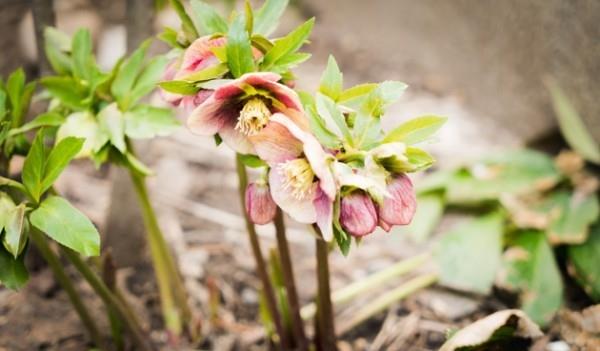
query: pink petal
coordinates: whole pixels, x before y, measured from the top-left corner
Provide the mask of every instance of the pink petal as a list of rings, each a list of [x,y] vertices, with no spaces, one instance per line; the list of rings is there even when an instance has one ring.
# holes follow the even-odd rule
[[[220,129],[218,132],[224,143],[236,152],[242,154],[256,154],[255,149],[251,142],[249,141],[248,137],[244,135],[237,130],[235,130],[235,121],[228,120]]]
[[[316,211],[316,222],[323,236],[324,240],[329,241],[333,240],[333,200],[324,193],[320,187],[318,187],[316,193],[313,203]]]
[[[202,89],[195,95],[190,95],[181,97],[181,102],[180,104],[186,113],[191,113],[197,107],[207,100],[213,93],[215,91]]]
[[[185,50],[182,60],[181,68],[177,73],[176,77],[180,78],[208,67],[219,62],[211,50],[211,48],[224,46],[226,42],[226,38],[222,37],[213,39],[209,36],[204,36],[197,39]]]
[[[383,204],[379,209],[379,217],[385,222],[390,225],[405,225],[410,223],[416,210],[416,199],[412,183],[407,175],[403,174],[400,174],[395,176],[388,184],[387,189],[391,197],[385,197]]]
[[[280,163],[297,158],[303,153],[303,146],[301,142],[293,136],[285,126],[279,123],[273,122],[269,122],[258,134],[249,137],[255,148],[256,154],[270,165],[274,165]]]
[[[187,121],[188,128],[195,134],[208,136],[216,133],[228,122],[237,120],[239,113],[238,109],[222,100],[216,100],[214,94],[194,110],[193,110]]]
[[[272,94],[274,98],[284,104],[287,108],[292,109],[299,111],[303,111],[302,104],[298,95],[294,90],[287,86],[279,83],[273,82],[266,82],[258,86],[268,91]]]
[[[342,197],[340,207],[340,223],[345,231],[351,235],[358,237],[364,236],[373,232],[378,224],[378,216],[373,202],[366,192],[359,190]]]
[[[253,223],[262,225],[270,222],[275,218],[277,207],[270,194],[269,188],[266,184],[250,183],[246,189],[245,198],[245,208],[249,218],[251,219]]]
[[[277,169],[271,169],[269,173],[269,183],[273,199],[278,206],[295,220],[301,223],[315,223],[317,218],[315,207],[313,203],[314,196],[306,196],[306,198],[298,199],[293,196],[290,191],[284,188],[284,178]],[[316,191],[317,185],[315,182],[314,191]]]
[[[173,80],[179,68],[180,63],[178,59],[173,59],[167,66],[161,78],[162,81],[168,81]],[[174,106],[178,106],[183,96],[182,95],[169,92],[161,88],[159,92],[163,100]]]

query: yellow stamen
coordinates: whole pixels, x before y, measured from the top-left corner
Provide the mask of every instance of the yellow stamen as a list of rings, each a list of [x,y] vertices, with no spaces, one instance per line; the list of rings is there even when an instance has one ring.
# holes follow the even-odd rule
[[[288,161],[278,166],[280,172],[284,177],[284,184],[283,182],[284,189],[289,190],[295,198],[300,200],[306,198],[311,193],[313,181],[315,175],[306,159],[302,158]]]
[[[252,98],[246,102],[240,113],[235,129],[246,135],[255,135],[266,125],[271,115],[271,113],[263,100],[259,98]]]

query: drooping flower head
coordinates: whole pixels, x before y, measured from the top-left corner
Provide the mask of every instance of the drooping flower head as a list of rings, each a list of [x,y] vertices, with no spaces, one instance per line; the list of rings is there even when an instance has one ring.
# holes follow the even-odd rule
[[[250,219],[253,223],[262,225],[270,222],[275,218],[277,207],[272,198],[268,185],[265,180],[261,179],[247,186],[245,196],[245,209]]]
[[[329,240],[333,237],[332,224],[333,204],[337,191],[337,187],[331,168],[333,156],[326,152],[315,137],[310,133],[298,112],[288,111],[289,117],[281,113],[276,113],[270,117],[270,123],[264,126],[260,133],[253,135],[249,138],[255,147],[256,152],[259,157],[268,163],[271,168],[269,174],[269,182],[273,199],[279,207],[297,221],[303,223],[317,223],[325,240]]]
[[[248,138],[259,134],[271,121],[273,114],[290,110],[302,112],[302,107],[297,93],[285,85],[278,83],[282,76],[274,73],[261,72],[259,73],[248,73],[217,88],[211,96],[194,110],[188,120],[188,126],[193,133],[207,136],[218,134],[224,142],[237,152],[245,154],[255,153],[254,147]]]

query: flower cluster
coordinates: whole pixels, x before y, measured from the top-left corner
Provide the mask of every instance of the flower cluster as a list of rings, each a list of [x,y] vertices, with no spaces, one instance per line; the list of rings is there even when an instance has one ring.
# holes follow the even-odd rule
[[[161,38],[173,46],[172,59],[160,84],[162,96],[169,103],[182,108],[187,116],[187,127],[197,135],[214,136],[218,143],[223,142],[243,157],[249,166],[264,168],[263,175],[246,189],[246,212],[257,225],[272,221],[278,207],[298,222],[316,224],[325,240],[329,241],[335,238],[343,252],[347,252],[352,237],[358,239],[373,232],[378,226],[387,232],[395,225],[409,224],[417,207],[412,183],[407,174],[426,168],[433,163],[432,156],[413,145],[432,135],[444,122],[443,118],[431,116],[414,119],[385,134],[381,128],[380,121],[386,107],[400,97],[407,86],[400,82],[387,81],[380,84],[363,84],[344,90],[342,75],[334,58],[330,57],[317,92],[313,95],[293,90],[294,76],[290,70],[308,58],[309,54],[298,52],[309,36],[314,20],[309,20],[284,37],[273,40],[267,38],[273,29],[275,19],[247,8],[244,15],[237,15],[228,23],[212,10],[203,21],[206,31],[201,37],[198,33],[185,32],[175,35],[175,30],[167,29]]]

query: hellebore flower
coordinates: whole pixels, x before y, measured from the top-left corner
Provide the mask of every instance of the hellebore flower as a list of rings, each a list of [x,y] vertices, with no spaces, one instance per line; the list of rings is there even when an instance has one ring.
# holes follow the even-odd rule
[[[211,96],[194,110],[188,120],[188,126],[194,134],[209,136],[218,133],[224,142],[237,152],[246,154],[254,152],[254,147],[249,140],[250,136],[256,135],[267,126],[273,114],[279,112],[284,112],[288,110],[303,111],[300,100],[296,92],[285,85],[278,83],[282,76],[274,73],[262,72],[258,73],[248,73],[217,88]]]
[[[272,115],[268,124],[264,126],[260,133],[250,136],[259,157],[264,160],[270,165],[269,182],[273,199],[279,207],[297,221],[303,223],[317,223],[325,240],[330,241],[333,236],[332,222],[333,204],[337,192],[337,188],[330,165],[334,157],[326,152],[315,137],[308,130],[302,119],[297,116],[298,112],[288,111],[290,117],[280,113]]]
[[[251,221],[256,224],[266,224],[272,221],[276,214],[277,207],[271,196],[269,188],[265,181],[261,181],[249,184],[246,189],[245,198],[245,209]]]
[[[356,190],[349,194],[342,197],[340,205],[340,223],[343,229],[349,234],[356,237],[360,237],[372,233],[375,229],[378,223],[378,218],[375,206],[369,195],[365,192],[361,190]]]
[[[379,223],[384,230],[389,231],[392,225],[406,225],[410,223],[416,210],[416,200],[412,182],[406,174],[398,174],[390,176],[392,178],[388,181],[387,190],[390,195],[385,197],[383,203],[378,207]]]
[[[162,81],[176,80],[180,80],[194,73],[220,63],[219,59],[215,56],[211,49],[218,47],[223,47],[226,43],[226,37],[213,38],[210,36],[204,36],[197,39],[184,51],[183,56],[172,61],[167,67],[162,77]],[[212,91],[201,89],[196,95],[181,95],[161,90],[161,95],[163,99],[174,106],[182,106],[189,111],[203,102],[210,96]]]

